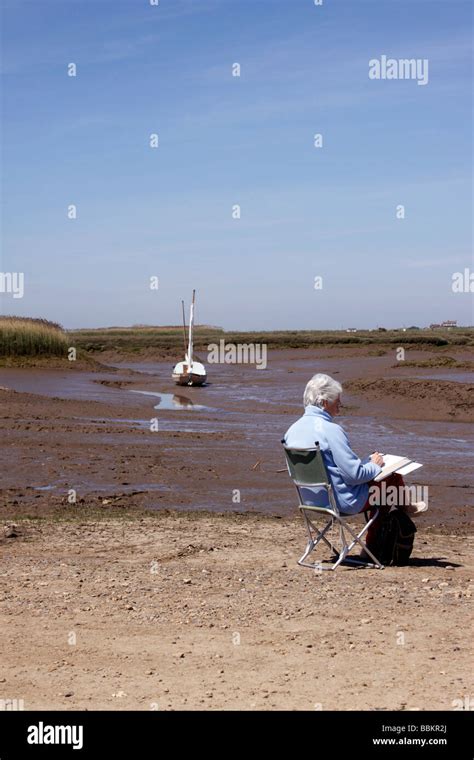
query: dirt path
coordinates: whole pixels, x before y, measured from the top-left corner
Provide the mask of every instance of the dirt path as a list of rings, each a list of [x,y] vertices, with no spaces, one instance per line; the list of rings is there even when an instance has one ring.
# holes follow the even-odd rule
[[[3,571],[0,586],[0,640],[1,646],[0,699],[22,699],[24,709],[317,709],[346,709],[449,710],[474,692],[469,676],[472,661],[469,604],[474,586],[474,567],[467,548],[472,539],[419,531],[412,566],[378,571],[341,568],[335,573],[318,574],[295,565],[305,541],[300,520],[238,515],[187,515],[180,513],[151,517],[67,522],[29,521],[18,523],[18,536],[0,540]]]

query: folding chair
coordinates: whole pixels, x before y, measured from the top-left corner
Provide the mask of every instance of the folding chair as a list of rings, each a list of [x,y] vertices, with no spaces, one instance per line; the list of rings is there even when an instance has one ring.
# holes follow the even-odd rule
[[[375,508],[373,516],[369,519],[367,512],[363,512],[366,523],[358,534],[348,525],[348,520],[359,515],[340,513],[334,494],[332,485],[329,479],[318,442],[315,442],[315,448],[299,449],[292,449],[286,446],[283,438],[282,443],[284,448],[288,470],[298,493],[300,510],[304,519],[309,539],[304,553],[298,562],[299,565],[316,570],[335,570],[341,563],[345,563],[383,569],[383,565],[369,549],[362,539],[377,517],[379,510]],[[312,563],[306,561],[309,556],[322,540],[336,556],[336,561],[329,567],[319,562]],[[329,506],[315,506],[304,504],[304,498],[301,492],[303,488],[319,488],[326,490]],[[374,562],[370,563],[361,558],[347,556],[356,545],[360,546]],[[339,529],[340,548],[336,548],[326,535],[333,526]],[[322,517],[330,519],[322,530],[317,529],[314,520]],[[346,534],[346,530],[349,535],[349,543]]]

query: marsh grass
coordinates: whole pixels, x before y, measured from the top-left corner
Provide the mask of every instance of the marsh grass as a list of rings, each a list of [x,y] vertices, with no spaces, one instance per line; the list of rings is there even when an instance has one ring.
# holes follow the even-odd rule
[[[384,346],[388,349],[398,346],[409,345],[415,348],[425,349],[474,345],[474,328],[458,328],[450,330],[367,331],[359,331],[355,334],[342,331],[281,331],[243,332],[225,331],[219,328],[207,326],[196,326],[194,332],[194,344],[196,351],[206,352],[208,344],[217,343],[221,340],[233,344],[264,343],[269,349],[306,348],[317,348],[323,346]],[[128,354],[138,354],[151,349],[162,355],[172,355],[178,357],[183,349],[182,327],[144,327],[138,326],[127,328],[107,328],[91,330],[86,329],[73,331],[75,345],[91,353],[110,352]]]
[[[164,357],[178,359],[183,352],[183,339],[182,326],[154,326],[138,325],[130,327],[117,327],[74,330],[66,333],[59,324],[42,319],[6,316],[0,318],[0,357],[66,357],[69,346],[74,345],[84,358],[109,353],[130,356],[151,353]],[[252,331],[248,332],[226,331],[219,327],[200,325],[194,329],[194,343],[196,352],[206,352],[208,345],[222,340],[232,344],[266,344],[269,349],[297,349],[345,346],[350,347],[370,347],[375,355],[383,355],[382,346],[387,350],[406,345],[419,349],[438,349],[442,351],[451,347],[474,345],[474,328],[458,328],[447,330],[360,330],[355,333],[340,331],[295,330],[291,331]]]
[[[67,335],[59,324],[43,319],[35,319],[26,317],[0,316],[0,357],[8,357],[43,356],[47,357],[56,356],[66,357],[70,345]]]

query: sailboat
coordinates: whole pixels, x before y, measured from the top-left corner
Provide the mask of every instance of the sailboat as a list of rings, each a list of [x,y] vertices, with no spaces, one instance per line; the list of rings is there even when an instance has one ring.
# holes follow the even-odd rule
[[[172,377],[178,385],[199,386],[204,384],[207,378],[205,366],[200,362],[193,360],[193,336],[192,336],[194,317],[195,295],[195,290],[193,290],[192,300],[190,310],[188,341],[186,345],[186,331],[184,301],[182,301],[183,324],[184,342],[185,356],[184,360],[177,363],[174,368],[172,373]]]

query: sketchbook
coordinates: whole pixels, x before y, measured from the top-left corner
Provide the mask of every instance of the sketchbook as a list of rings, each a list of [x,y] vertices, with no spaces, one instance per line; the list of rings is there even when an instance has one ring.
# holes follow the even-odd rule
[[[387,454],[383,454],[384,466],[382,470],[374,479],[375,482],[379,482],[388,476],[396,472],[401,475],[406,475],[418,469],[423,466],[422,464],[414,461],[407,457],[403,457]]]

